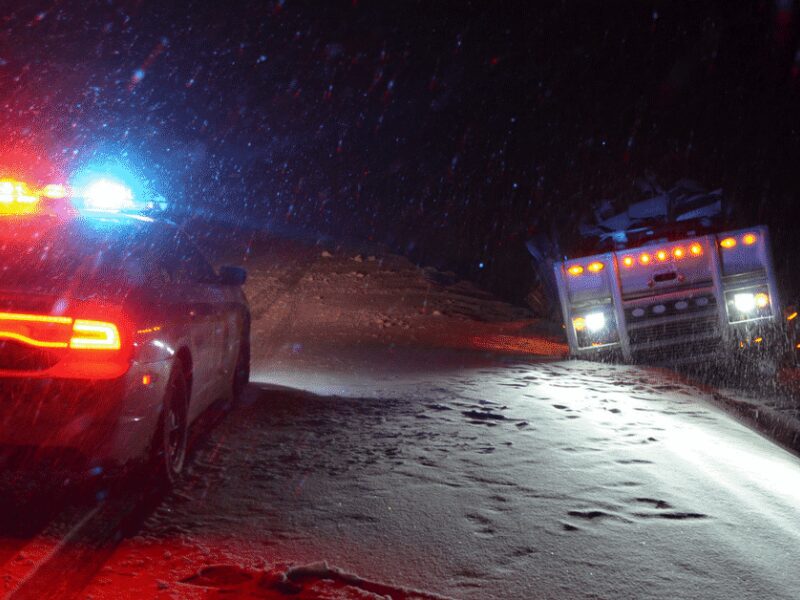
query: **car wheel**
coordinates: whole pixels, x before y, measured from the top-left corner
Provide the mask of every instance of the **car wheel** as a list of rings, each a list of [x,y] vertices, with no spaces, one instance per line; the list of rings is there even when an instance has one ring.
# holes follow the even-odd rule
[[[240,347],[234,372],[233,385],[233,397],[234,403],[238,402],[241,398],[246,386],[249,381],[250,371],[250,347],[249,342],[243,341]]]
[[[158,477],[168,485],[174,484],[182,472],[186,459],[188,440],[188,385],[182,366],[178,362],[174,367],[169,380],[166,391],[158,429],[154,441],[154,456]]]

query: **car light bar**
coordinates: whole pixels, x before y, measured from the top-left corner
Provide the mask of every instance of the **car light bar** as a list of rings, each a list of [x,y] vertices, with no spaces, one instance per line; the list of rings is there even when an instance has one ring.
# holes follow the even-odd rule
[[[15,179],[0,179],[0,215],[25,215],[41,213],[53,207],[52,201],[65,200],[64,206],[69,210],[80,210],[110,212],[164,210],[167,204],[161,196],[149,200],[137,198],[132,188],[116,179],[100,177],[77,186],[69,186],[59,183],[50,183],[39,188]]]

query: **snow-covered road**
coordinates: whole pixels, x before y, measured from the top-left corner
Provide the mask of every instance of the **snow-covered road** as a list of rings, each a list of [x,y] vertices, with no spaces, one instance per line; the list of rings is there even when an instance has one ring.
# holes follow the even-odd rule
[[[713,407],[700,391],[663,372],[577,362],[507,363],[457,369],[451,357],[430,355],[423,361],[441,368],[430,374],[412,368],[404,377],[395,370],[371,378],[377,385],[341,377],[288,388],[266,383],[253,386],[248,402],[217,427],[194,459],[187,482],[152,516],[140,536],[124,542],[105,570],[108,587],[98,584],[89,591],[96,598],[122,580],[143,592],[155,590],[154,579],[174,582],[163,590],[181,597],[231,582],[229,574],[203,579],[204,586],[181,583],[202,564],[230,564],[256,580],[260,571],[322,561],[369,580],[461,598],[797,598],[800,580],[796,565],[800,534],[800,461]],[[333,597],[371,597],[338,591]]]

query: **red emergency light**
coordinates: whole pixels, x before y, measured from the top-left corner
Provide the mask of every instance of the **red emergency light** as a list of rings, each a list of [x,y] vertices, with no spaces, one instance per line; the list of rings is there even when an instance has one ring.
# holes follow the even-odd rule
[[[39,188],[34,187],[25,182],[13,179],[0,179],[0,215],[13,216],[31,215],[45,212],[50,205],[49,201],[65,199],[69,194],[69,190],[65,185],[52,183]]]

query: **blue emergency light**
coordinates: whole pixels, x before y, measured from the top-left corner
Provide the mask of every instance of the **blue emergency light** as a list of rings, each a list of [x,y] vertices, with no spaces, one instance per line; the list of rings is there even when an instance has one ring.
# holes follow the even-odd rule
[[[119,182],[104,178],[93,181],[79,191],[79,196],[82,201],[81,209],[109,212],[116,212],[132,210],[136,208],[134,201],[133,191],[125,185]]]

